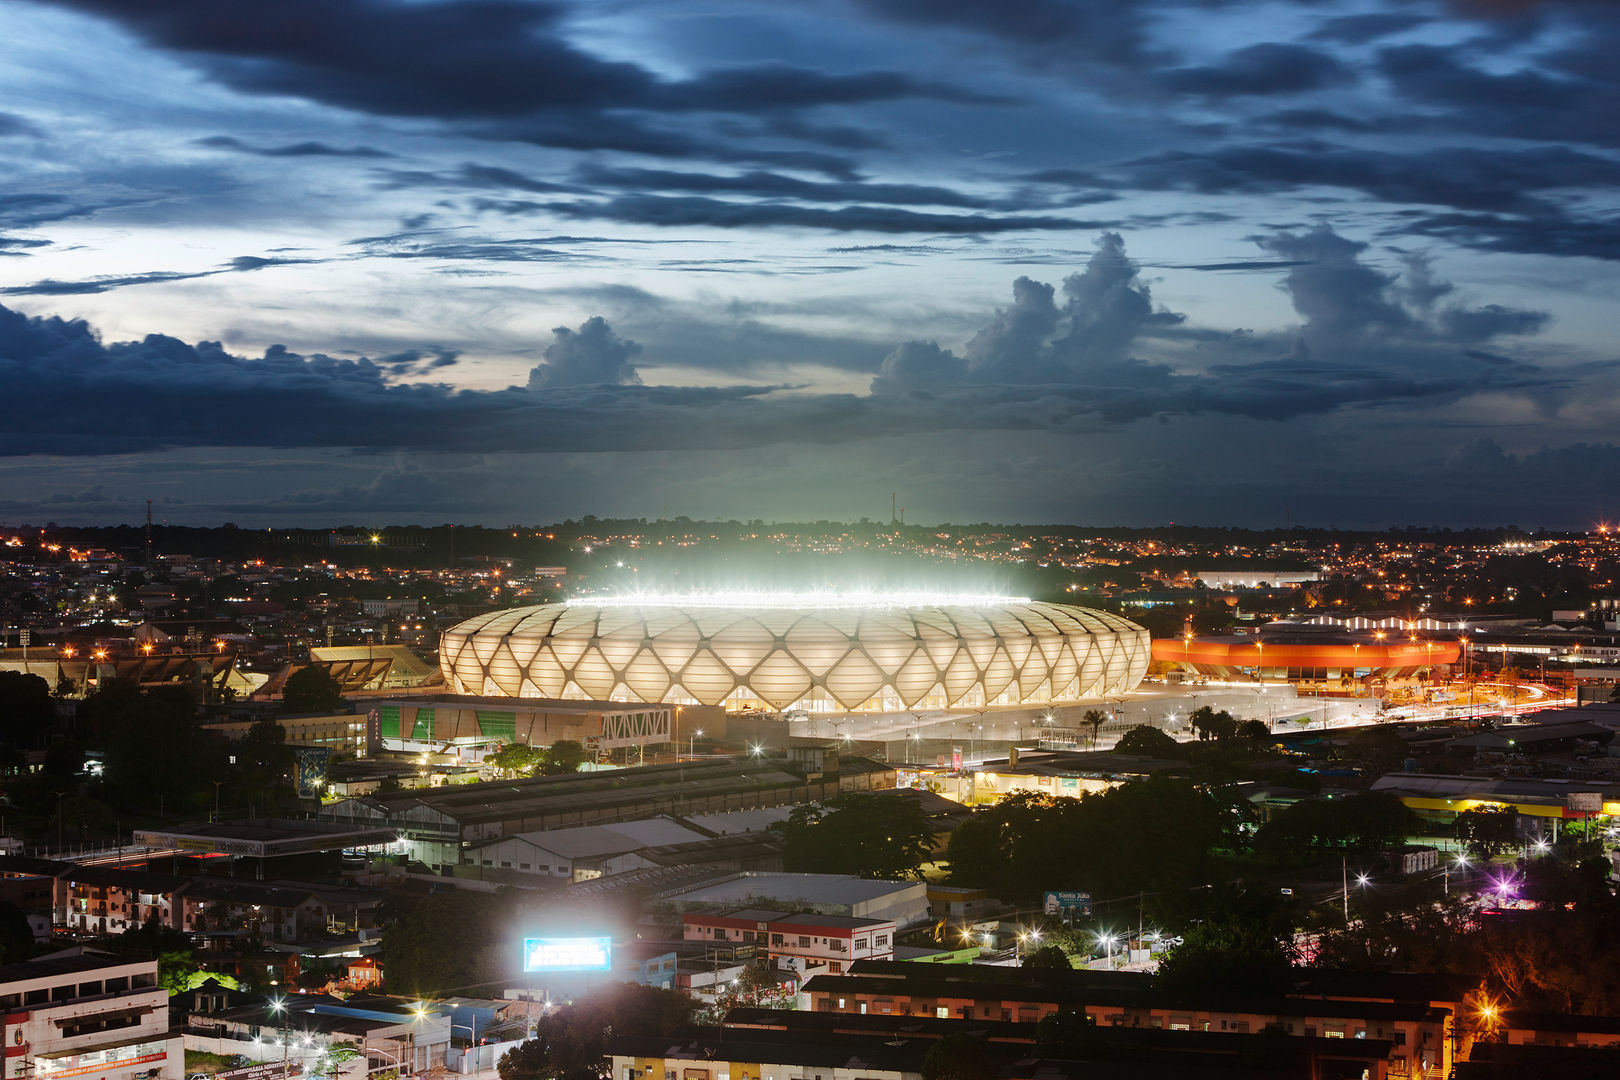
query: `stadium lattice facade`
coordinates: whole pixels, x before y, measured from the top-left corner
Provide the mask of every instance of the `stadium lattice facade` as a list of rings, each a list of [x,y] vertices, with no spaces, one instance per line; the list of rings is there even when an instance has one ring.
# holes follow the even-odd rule
[[[440,664],[451,691],[470,695],[719,704],[732,708],[804,709],[816,713],[1035,704],[1078,700],[1131,690],[1141,680],[1150,661],[1149,632],[1121,617],[1074,606],[1000,599],[973,602],[851,603],[828,600],[716,603],[684,598],[654,599],[565,602],[512,609],[470,619],[443,633]]]

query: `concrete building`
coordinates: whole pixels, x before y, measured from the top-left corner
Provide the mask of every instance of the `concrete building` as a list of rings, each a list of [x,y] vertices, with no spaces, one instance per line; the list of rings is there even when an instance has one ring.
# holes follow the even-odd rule
[[[572,881],[587,880],[628,869],[652,864],[630,858],[635,853],[648,848],[705,840],[706,834],[664,817],[611,825],[598,825],[514,834],[469,847],[465,859],[481,869],[508,872],[515,876],[528,875]]]
[[[772,909],[893,922],[902,929],[926,921],[930,916],[925,882],[864,879],[848,875],[792,873],[741,873],[719,880],[658,894],[653,899],[683,912],[715,912],[746,907],[765,907]]]
[[[131,960],[85,950],[74,950],[0,967],[0,1013],[4,1013],[4,1080],[64,1080],[84,1076],[108,1080],[181,1080],[185,1072],[183,1039],[169,1030],[168,993],[157,985],[157,960]]]
[[[684,939],[690,941],[723,941],[754,945],[759,954],[778,967],[792,970],[802,978],[824,973],[839,974],[857,960],[892,958],[896,928],[895,921],[753,909],[741,909],[718,914],[687,914],[682,917]]]
[[[610,770],[506,782],[498,786],[477,784],[355,797],[323,807],[321,819],[354,826],[397,830],[401,842],[394,848],[446,875],[452,874],[473,846],[509,835],[591,824],[611,824],[666,815],[704,814],[823,801],[851,791],[881,790],[894,787],[894,767],[852,757],[836,758],[825,772],[813,778],[791,771],[781,759],[751,756]]]

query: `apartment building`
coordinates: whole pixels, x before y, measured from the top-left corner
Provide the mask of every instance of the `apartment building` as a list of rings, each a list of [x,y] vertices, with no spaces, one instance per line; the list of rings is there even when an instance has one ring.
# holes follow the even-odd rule
[[[1387,1076],[1432,1079],[1449,1074],[1454,1050],[1452,1022],[1461,1007],[1462,994],[1392,976],[1378,985],[1334,986],[1331,974],[1322,985],[1312,985],[1308,974],[1288,992],[1270,994],[1170,995],[1157,991],[1146,977],[1130,973],[1062,972],[866,962],[843,974],[817,975],[802,989],[812,1012],[936,1018],[940,1020],[1038,1022],[1057,1013],[1082,1013],[1098,1027],[1251,1035],[1269,1029],[1294,1037],[1377,1041],[1389,1044]]]
[[[689,913],[683,916],[683,939],[690,941],[714,941],[755,945],[757,952],[778,967],[792,970],[802,978],[818,974],[842,974],[856,960],[891,960],[897,923],[885,920],[756,909],[741,909],[718,914]]]
[[[96,1080],[180,1080],[185,1071],[183,1037],[169,1031],[168,993],[158,986],[156,960],[131,960],[85,950],[71,950],[21,963],[0,966],[0,1006],[4,1027],[3,1080],[66,1080],[83,1077]]]

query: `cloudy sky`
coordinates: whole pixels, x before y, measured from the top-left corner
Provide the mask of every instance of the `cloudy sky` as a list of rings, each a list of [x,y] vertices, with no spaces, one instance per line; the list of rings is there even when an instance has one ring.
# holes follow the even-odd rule
[[[1163,0],[277,0],[7,0],[0,16],[0,451],[0,523],[136,521],[147,498],[172,523],[542,522],[584,515],[882,519],[895,491],[910,521],[1372,525],[1505,523],[1565,529],[1619,517],[1620,7],[1606,3]]]

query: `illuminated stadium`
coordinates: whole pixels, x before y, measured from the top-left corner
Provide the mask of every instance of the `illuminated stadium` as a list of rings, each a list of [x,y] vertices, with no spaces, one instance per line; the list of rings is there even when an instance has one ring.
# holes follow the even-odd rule
[[[1006,597],[860,594],[712,594],[599,598],[505,610],[468,620],[443,633],[440,664],[451,692],[469,695],[691,703],[739,708],[800,709],[815,713],[1020,705],[1080,700],[1133,689],[1145,673],[1151,656],[1148,631],[1118,616],[1082,608]]]

